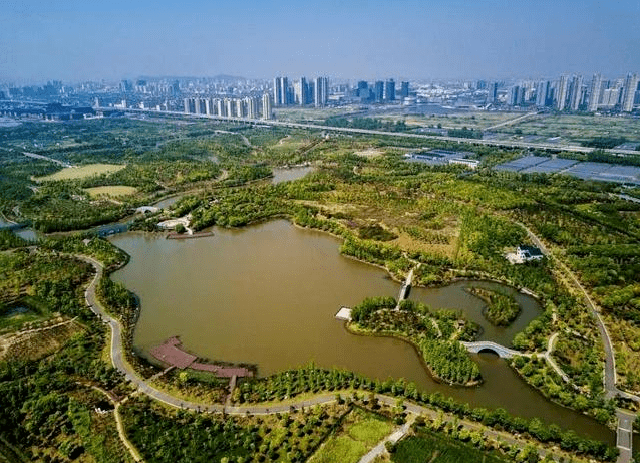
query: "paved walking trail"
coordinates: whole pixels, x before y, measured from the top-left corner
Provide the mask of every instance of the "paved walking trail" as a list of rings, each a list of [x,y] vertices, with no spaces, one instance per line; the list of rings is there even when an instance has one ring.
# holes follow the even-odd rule
[[[91,264],[96,270],[95,276],[85,291],[85,297],[88,307],[111,328],[110,355],[113,366],[119,371],[141,392],[154,399],[173,407],[200,412],[219,413],[225,413],[229,415],[265,415],[290,412],[336,401],[336,394],[322,394],[306,400],[283,404],[230,406],[218,404],[207,404],[188,401],[177,398],[165,392],[155,389],[136,373],[132,366],[125,359],[123,353],[122,335],[123,329],[119,321],[109,315],[96,297],[96,287],[103,273],[103,267],[101,263],[90,257],[82,255],[75,255],[81,260]],[[526,440],[517,438],[510,434],[486,428],[481,424],[459,419],[459,424],[465,428],[474,431],[482,431],[486,436],[497,439],[512,445],[523,447],[527,444]],[[432,419],[436,419],[443,416],[442,412],[408,402],[403,406],[406,412]],[[393,407],[397,402],[396,398],[375,393],[374,397],[381,403]],[[339,395],[344,399],[351,397],[346,392]],[[455,417],[444,414],[446,420],[453,420]],[[542,449],[539,453],[543,456],[549,451]],[[627,463],[628,460],[619,459],[620,462]]]
[[[371,450],[360,459],[358,463],[371,463],[379,456],[386,452],[386,443],[389,442],[396,443],[407,434],[412,424],[415,420],[415,415],[410,415],[405,424],[398,429],[394,430],[390,435],[386,437],[381,441]]]

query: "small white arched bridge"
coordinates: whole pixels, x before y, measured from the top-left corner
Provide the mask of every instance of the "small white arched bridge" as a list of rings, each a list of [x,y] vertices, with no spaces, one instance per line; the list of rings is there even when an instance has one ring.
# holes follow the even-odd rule
[[[460,342],[467,350],[472,353],[478,353],[484,351],[491,351],[499,355],[499,357],[508,359],[517,356],[527,356],[527,354],[508,348],[502,345],[492,341],[476,341],[472,342]]]

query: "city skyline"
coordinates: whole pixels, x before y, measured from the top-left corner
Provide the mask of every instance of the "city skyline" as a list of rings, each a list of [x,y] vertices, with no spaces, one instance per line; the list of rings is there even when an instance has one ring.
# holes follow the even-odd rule
[[[0,33],[0,80],[24,84],[39,83],[52,79],[71,81],[131,78],[141,75],[209,75],[225,74],[267,79],[274,75],[329,75],[341,79],[354,78],[375,79],[384,75],[404,79],[495,79],[522,76],[540,77],[571,73],[592,74],[604,70],[613,75],[640,69],[640,56],[635,49],[640,40],[640,31],[635,26],[640,20],[640,3],[628,1],[603,4],[595,1],[581,2],[558,0],[552,12],[530,2],[485,1],[479,4],[440,0],[428,2],[404,1],[390,3],[378,1],[339,3],[332,0],[321,3],[284,1],[274,5],[237,2],[232,5],[191,1],[185,3],[140,1],[136,2],[116,1],[98,5],[72,0],[52,4],[38,0],[0,5],[5,24]]]

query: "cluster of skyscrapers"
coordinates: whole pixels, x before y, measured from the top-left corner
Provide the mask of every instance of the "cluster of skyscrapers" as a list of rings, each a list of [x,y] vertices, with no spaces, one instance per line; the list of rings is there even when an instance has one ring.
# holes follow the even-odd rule
[[[254,96],[249,96],[242,98],[202,98],[198,97],[184,98],[184,112],[188,113],[227,118],[258,119],[268,120],[273,118],[272,101],[269,93],[264,93],[261,98]]]
[[[273,85],[273,98],[275,106],[303,105],[313,105],[316,107],[323,107],[327,105],[329,94],[329,81],[327,77],[317,77],[312,80],[302,77],[298,80],[291,83],[288,77],[275,77]]]
[[[394,79],[389,79],[385,81],[376,81],[371,85],[365,81],[359,81],[357,85],[356,96],[363,102],[373,102],[377,103],[388,102],[392,102],[396,100],[396,85]],[[409,82],[403,81],[401,84],[399,97],[402,99],[409,96]]]
[[[596,72],[588,86],[581,75],[562,75],[558,81],[523,82],[510,88],[506,96],[505,103],[510,106],[521,106],[552,107],[560,111],[581,111],[616,110],[624,112],[631,112],[635,105],[639,104],[639,92],[640,77],[635,73],[630,73],[624,78],[613,80],[604,80],[600,74]],[[488,103],[495,103],[499,101],[497,83],[492,83],[489,88]]]

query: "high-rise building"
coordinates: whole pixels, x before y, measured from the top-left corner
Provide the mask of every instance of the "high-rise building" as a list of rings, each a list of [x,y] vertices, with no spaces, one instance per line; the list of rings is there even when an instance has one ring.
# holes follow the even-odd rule
[[[274,104],[277,106],[284,106],[289,105],[292,99],[291,96],[291,92],[289,88],[289,83],[287,77],[276,77],[274,80]]]
[[[329,86],[327,77],[316,77],[314,85],[314,105],[317,107],[322,107],[326,105],[328,100]]]
[[[607,108],[612,108],[619,104],[621,92],[621,88],[613,87],[611,88],[607,88],[603,90],[602,95],[600,106]]]
[[[267,120],[269,120],[273,118],[273,114],[272,105],[271,95],[268,93],[264,93],[262,99],[262,119]]]
[[[405,98],[409,96],[409,82],[407,81],[402,81],[401,84],[400,96],[401,98]]]
[[[508,98],[507,103],[512,106],[520,106],[524,104],[526,89],[518,85],[514,85],[510,90]]]
[[[185,98],[184,101],[184,112],[187,113],[196,113],[196,98]]]
[[[178,96],[180,93],[180,89],[179,80],[178,82],[177,80],[173,82],[170,88],[170,94],[173,96]]]
[[[226,108],[223,99],[219,98],[216,98],[215,101],[216,112],[219,117],[226,117]]]
[[[281,85],[280,83],[281,77],[276,77],[274,78],[273,89],[273,99],[276,106],[280,105],[280,103],[282,100],[281,89]]]
[[[244,99],[245,117],[249,119],[253,120],[258,118],[258,99],[254,97],[245,97]]]
[[[498,82],[492,82],[489,88],[488,100],[487,103],[497,103],[498,101],[498,86],[499,86]]]
[[[579,108],[582,100],[583,92],[582,83],[583,85],[583,79],[581,75],[577,75],[572,78],[570,89],[570,93],[569,97],[570,109],[573,111],[577,111]]]
[[[382,81],[376,81],[374,84],[374,97],[375,101],[379,103],[383,101],[384,95],[384,82]]]
[[[633,108],[635,98],[635,94],[638,88],[638,85],[640,81],[640,77],[635,73],[633,74],[629,73],[625,80],[622,97],[622,111],[631,112]]]
[[[235,102],[235,117],[239,118],[243,118],[246,116],[245,112],[244,101],[241,99],[236,99]]]
[[[385,82],[384,91],[384,100],[389,101],[394,101],[395,99],[395,83],[393,79],[389,79]]]
[[[541,81],[537,84],[536,91],[536,106],[543,107],[547,106],[550,83],[549,81]]]
[[[234,108],[233,100],[229,98],[225,98],[224,102],[225,110],[225,116],[231,118],[232,116],[233,118],[235,113]]]
[[[564,110],[566,105],[568,94],[569,85],[569,81],[568,76],[562,75],[558,83],[556,94],[556,108],[560,111]]]
[[[124,93],[128,93],[132,91],[133,90],[133,86],[131,82],[127,80],[122,80],[120,83],[120,91]]]
[[[294,82],[294,95],[295,103],[300,105],[304,105],[308,103],[309,98],[308,93],[308,85],[306,77],[301,77],[299,81]]]
[[[592,112],[597,111],[600,102],[600,98],[602,87],[602,78],[601,74],[597,73],[593,76],[591,84],[590,91],[588,107],[588,111]]]

